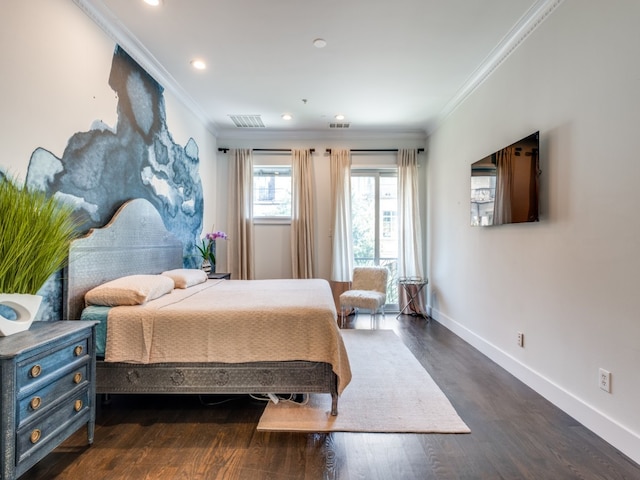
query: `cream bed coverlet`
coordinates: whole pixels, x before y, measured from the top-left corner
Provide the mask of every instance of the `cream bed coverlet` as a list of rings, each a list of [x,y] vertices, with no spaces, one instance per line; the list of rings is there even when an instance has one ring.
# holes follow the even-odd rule
[[[330,363],[338,378],[338,393],[342,392],[352,378],[348,358],[336,319],[336,311],[328,281],[319,279],[302,280],[213,280],[185,289],[175,289],[170,293],[143,305],[114,307],[109,311],[105,361],[135,363],[208,362],[239,363],[267,361],[288,361],[297,360]]]

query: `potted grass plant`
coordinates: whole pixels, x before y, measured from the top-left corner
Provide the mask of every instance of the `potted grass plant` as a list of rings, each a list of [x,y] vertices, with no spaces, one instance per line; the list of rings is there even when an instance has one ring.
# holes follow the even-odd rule
[[[73,207],[62,203],[41,191],[19,186],[0,172],[0,336],[7,336],[29,328],[39,308],[42,298],[37,294],[49,277],[65,265],[70,241],[77,236],[78,223],[73,213]]]

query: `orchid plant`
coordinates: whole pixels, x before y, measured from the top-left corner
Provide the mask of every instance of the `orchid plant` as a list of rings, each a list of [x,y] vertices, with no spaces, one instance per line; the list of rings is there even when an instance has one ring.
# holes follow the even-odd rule
[[[203,261],[207,261],[208,260],[211,265],[215,265],[216,261],[215,254],[213,246],[215,241],[218,239],[228,239],[228,235],[224,232],[220,231],[213,232],[207,233],[202,241],[201,245],[195,245],[202,257]]]

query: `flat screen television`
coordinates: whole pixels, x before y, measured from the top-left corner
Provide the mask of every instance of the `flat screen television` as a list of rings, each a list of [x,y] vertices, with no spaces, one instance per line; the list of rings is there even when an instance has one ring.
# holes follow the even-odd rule
[[[487,156],[471,165],[471,226],[485,226],[539,221],[539,193],[538,189],[539,169],[539,131],[524,138]]]

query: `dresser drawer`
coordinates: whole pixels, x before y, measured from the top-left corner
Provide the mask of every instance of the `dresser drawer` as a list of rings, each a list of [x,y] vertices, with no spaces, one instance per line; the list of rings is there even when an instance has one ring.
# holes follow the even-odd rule
[[[74,395],[69,397],[46,415],[42,415],[33,417],[33,421],[27,423],[17,430],[16,453],[16,458],[18,463],[22,461],[26,457],[32,454],[38,449],[42,448],[52,439],[61,432],[65,431],[76,419],[83,420],[79,417],[85,417],[84,421],[88,420],[91,406],[88,391],[88,387],[81,389]]]
[[[41,412],[46,412],[50,407],[69,394],[74,390],[78,390],[87,386],[89,382],[88,375],[88,363],[84,363],[51,383],[43,387],[29,395],[19,400],[17,416],[18,427],[35,415]]]
[[[95,321],[35,321],[28,330],[5,337],[0,337],[0,371],[2,394],[0,401],[0,480],[16,480],[82,427],[86,424],[88,445],[93,442],[95,427]]]
[[[88,351],[88,338],[78,338],[73,342],[62,345],[54,350],[45,352],[41,354],[24,360],[19,363],[17,367],[17,384],[19,392],[26,388],[30,388],[34,384],[57,372],[57,371],[82,358],[89,360]]]

